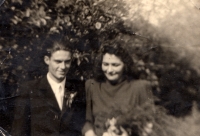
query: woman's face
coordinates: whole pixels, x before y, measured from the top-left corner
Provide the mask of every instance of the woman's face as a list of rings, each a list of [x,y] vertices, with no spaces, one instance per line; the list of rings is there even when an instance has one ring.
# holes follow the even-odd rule
[[[105,76],[107,79],[108,80],[112,82],[120,82],[122,80],[124,68],[124,64],[121,60],[120,58],[113,54],[106,53],[103,57],[102,62],[102,71],[103,71]]]

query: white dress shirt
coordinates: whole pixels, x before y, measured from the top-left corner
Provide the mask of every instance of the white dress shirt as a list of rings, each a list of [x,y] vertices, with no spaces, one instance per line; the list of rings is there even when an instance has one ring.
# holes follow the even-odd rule
[[[50,73],[47,73],[47,79],[53,91],[59,106],[60,110],[62,110],[63,101],[64,95],[65,85],[66,77],[62,82],[58,83],[56,82],[50,77]]]

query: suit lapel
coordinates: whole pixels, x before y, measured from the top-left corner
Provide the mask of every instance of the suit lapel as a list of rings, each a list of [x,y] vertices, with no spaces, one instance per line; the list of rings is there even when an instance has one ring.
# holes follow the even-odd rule
[[[48,82],[46,77],[45,77],[43,78],[42,78],[38,87],[39,87],[40,95],[45,101],[51,109],[57,112],[61,112],[55,96],[51,87],[49,83],[50,82]]]
[[[71,84],[67,81],[66,80],[65,86],[65,90],[64,94],[63,105],[61,113],[61,116],[64,116],[62,115],[68,111],[66,110],[70,110],[68,106],[67,105],[68,96],[70,87],[71,87]]]
[[[45,100],[45,101],[51,109],[58,113],[61,113],[61,116],[63,116],[63,114],[68,113],[71,111],[72,107],[69,107],[69,104],[68,106],[67,102],[69,99],[70,94],[75,92],[76,91],[75,88],[74,84],[68,81],[66,81],[65,85],[65,89],[63,103],[62,112],[60,109],[55,96],[51,87],[46,77],[45,77],[41,79],[38,85],[39,90],[39,94],[41,98]]]
[[[64,96],[62,109],[61,114],[61,116],[66,112],[68,108],[66,103],[67,103],[68,98],[67,97],[67,89],[65,88]]]
[[[62,117],[64,113],[69,112],[71,111],[71,107],[69,107],[69,103],[67,102],[69,102],[70,94],[75,91],[75,87],[74,84],[68,81],[66,81],[65,86],[65,91],[63,103],[63,106],[61,114]]]

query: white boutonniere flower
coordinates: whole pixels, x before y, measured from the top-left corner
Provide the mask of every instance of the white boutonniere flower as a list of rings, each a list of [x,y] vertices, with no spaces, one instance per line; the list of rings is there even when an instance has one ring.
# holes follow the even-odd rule
[[[72,103],[74,99],[77,94],[77,92],[70,92],[70,93],[68,96],[67,105],[70,109],[72,104]]]

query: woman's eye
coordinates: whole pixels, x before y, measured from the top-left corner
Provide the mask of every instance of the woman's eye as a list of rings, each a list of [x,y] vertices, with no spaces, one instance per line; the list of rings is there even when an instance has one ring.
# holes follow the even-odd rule
[[[107,63],[103,63],[104,66],[108,66],[108,64]]]
[[[113,64],[113,66],[117,67],[118,66],[121,64]]]

